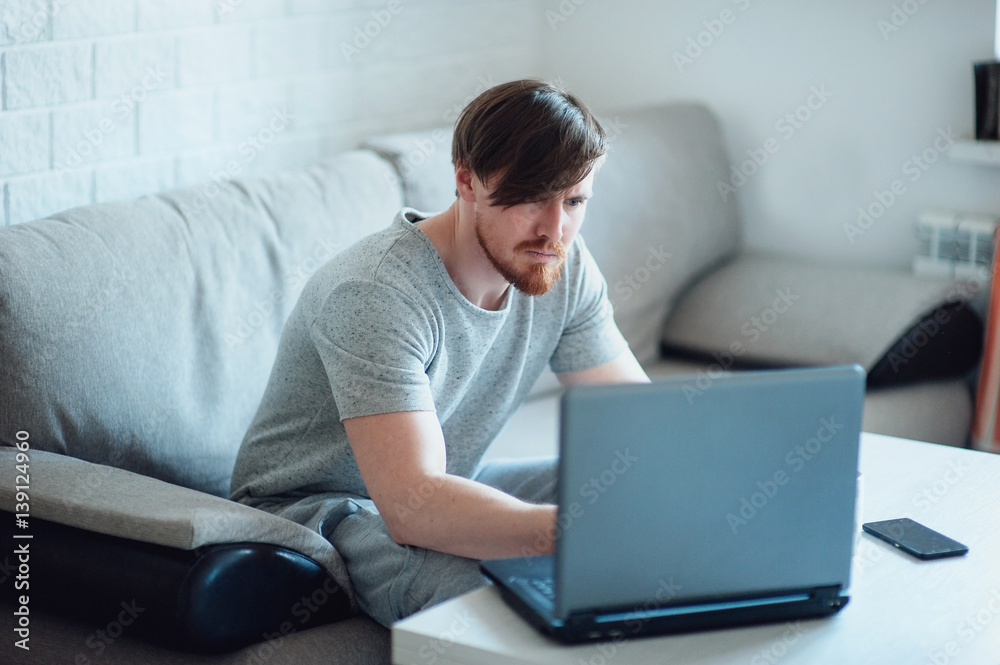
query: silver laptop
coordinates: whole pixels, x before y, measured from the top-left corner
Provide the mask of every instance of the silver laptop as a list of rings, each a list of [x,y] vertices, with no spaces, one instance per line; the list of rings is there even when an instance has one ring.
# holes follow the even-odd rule
[[[858,456],[865,376],[860,366],[743,372],[711,378],[680,377],[644,385],[582,386],[566,389],[561,402],[558,524],[555,555],[483,561],[482,570],[498,585],[504,598],[532,624],[560,641],[574,642],[706,629],[834,614],[846,604],[853,543]]]

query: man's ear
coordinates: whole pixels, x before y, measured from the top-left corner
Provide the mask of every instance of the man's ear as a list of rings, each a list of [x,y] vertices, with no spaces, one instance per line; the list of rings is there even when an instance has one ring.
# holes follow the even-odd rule
[[[475,176],[472,172],[463,162],[459,162],[456,167],[455,175],[456,183],[456,195],[462,199],[469,202],[475,201]]]

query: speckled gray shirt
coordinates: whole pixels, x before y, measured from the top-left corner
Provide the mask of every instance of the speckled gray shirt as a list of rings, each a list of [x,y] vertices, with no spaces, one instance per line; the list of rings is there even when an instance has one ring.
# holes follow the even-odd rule
[[[413,224],[423,218],[415,210],[403,209],[388,228],[363,239],[321,267],[305,287],[284,328],[272,373],[260,406],[239,451],[232,481],[232,498],[250,503],[331,492],[368,498],[341,421],[346,418],[383,413],[418,410],[436,411],[444,432],[448,473],[469,477],[492,440],[524,399],[547,363],[557,374],[587,369],[617,358],[628,346],[615,326],[604,280],[580,237],[568,249],[562,279],[544,296],[530,297],[510,288],[503,309],[494,312],[474,306],[457,290],[431,240]]]

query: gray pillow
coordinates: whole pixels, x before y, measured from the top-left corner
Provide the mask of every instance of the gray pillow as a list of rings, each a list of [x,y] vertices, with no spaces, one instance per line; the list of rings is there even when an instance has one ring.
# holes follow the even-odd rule
[[[708,274],[682,296],[663,329],[662,346],[670,354],[694,354],[709,358],[722,365],[747,366],[858,364],[868,371],[925,315],[945,303],[960,300],[967,289],[952,281],[920,279],[907,272],[826,265],[802,259],[763,253],[745,253]]]
[[[121,468],[225,497],[239,445],[263,394],[285,320],[307,279],[322,263],[359,238],[388,225],[403,203],[390,166],[369,151],[342,154],[314,167],[263,178],[191,187],[127,202],[97,204],[63,212],[45,220],[0,228],[0,443],[13,444],[17,430],[29,431],[33,447]]]
[[[392,164],[401,180],[405,205],[423,212],[434,213],[447,209],[456,198],[455,173],[451,160],[451,151],[453,132],[452,127],[440,127],[430,130],[380,136],[368,140],[361,146],[374,151]]]
[[[610,150],[605,164],[595,180],[594,197],[588,204],[587,218],[581,231],[605,277],[618,325],[640,363],[652,362],[658,355],[658,344],[664,322],[677,296],[697,274],[738,250],[742,231],[735,197],[721,198],[715,184],[728,178],[729,168],[717,119],[702,105],[676,104],[605,115],[601,119],[609,135]]]

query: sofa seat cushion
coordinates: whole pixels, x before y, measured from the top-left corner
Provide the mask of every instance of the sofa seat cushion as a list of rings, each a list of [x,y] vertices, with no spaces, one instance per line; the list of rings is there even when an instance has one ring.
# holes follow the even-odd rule
[[[816,264],[804,259],[747,251],[697,282],[678,302],[663,329],[662,344],[666,354],[700,357],[724,368],[857,364],[867,371],[875,370],[878,385],[963,375],[974,365],[980,352],[973,341],[972,355],[966,352],[971,339],[981,339],[981,321],[965,303],[968,289],[953,281],[920,279],[906,272]],[[962,353],[949,353],[949,347],[956,342],[963,345]],[[906,341],[920,343],[919,348],[910,349]]]
[[[369,151],[343,153],[311,168],[265,177],[180,189],[127,202],[97,204],[69,210],[48,219],[0,228],[0,442],[13,445],[17,430],[30,432],[32,447],[122,468],[226,497],[237,451],[266,386],[283,325],[307,278],[327,259],[363,236],[387,226],[403,203],[390,166]]]

